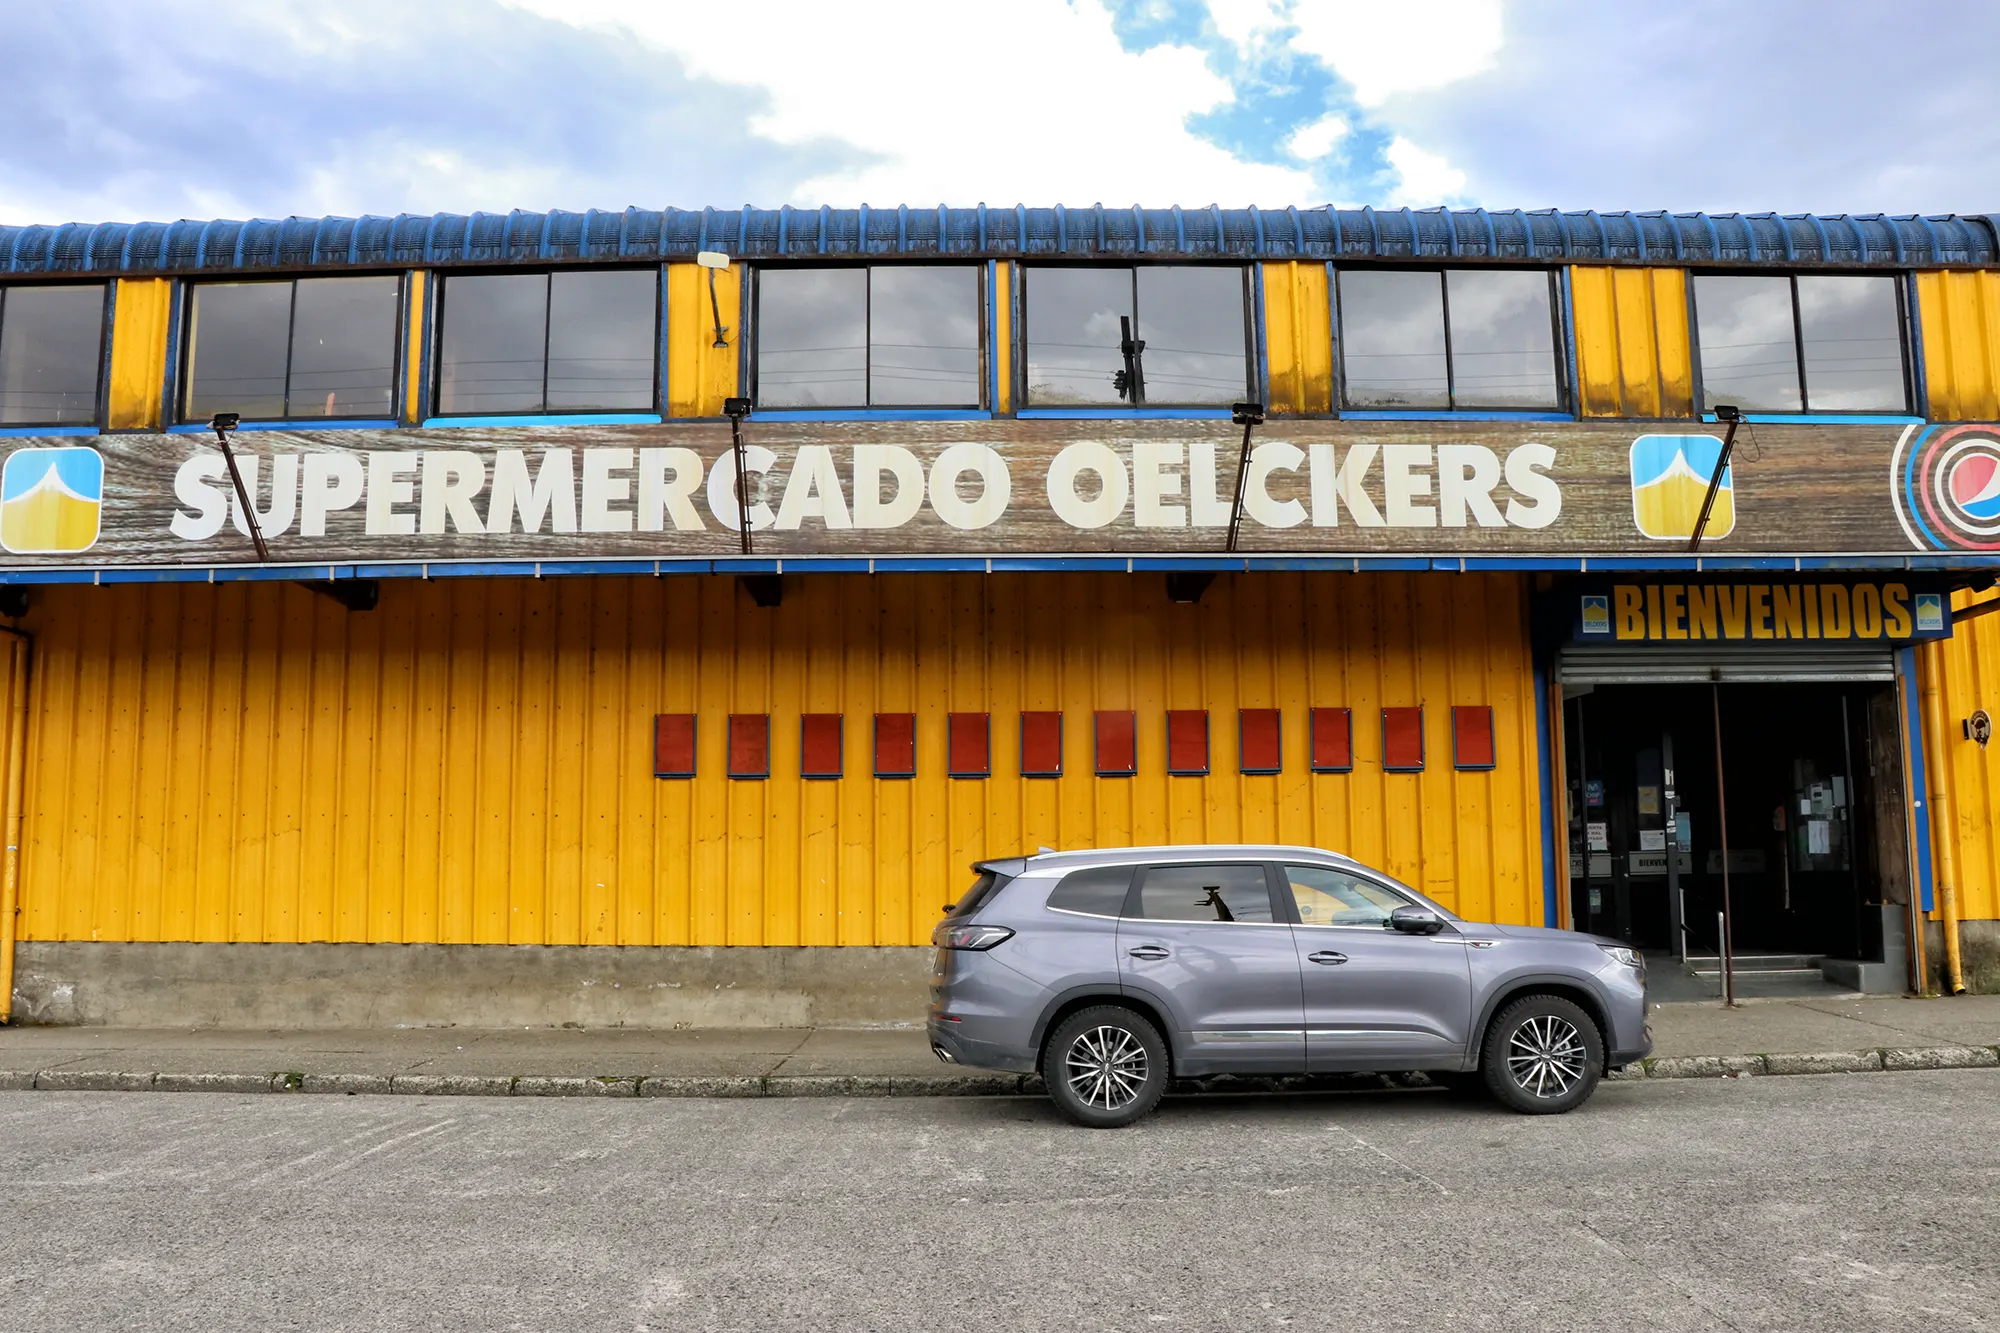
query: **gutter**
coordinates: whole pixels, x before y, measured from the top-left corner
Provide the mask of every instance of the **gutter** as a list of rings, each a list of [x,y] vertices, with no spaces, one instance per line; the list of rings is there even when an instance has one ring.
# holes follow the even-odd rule
[[[19,902],[20,850],[25,784],[26,734],[29,711],[28,679],[32,658],[33,636],[10,626],[0,626],[0,631],[14,637],[11,647],[4,815],[4,858],[0,858],[0,1025],[11,1021]]]
[[[1946,642],[1938,639],[1929,646],[1924,655],[1928,660],[1922,676],[1922,700],[1928,733],[1925,760],[1928,771],[1936,897],[1944,941],[1944,988],[1946,995],[1964,994],[1958,905],[1956,894],[1955,802],[1950,784],[1952,767],[1947,756],[1942,698],[1944,683]]]

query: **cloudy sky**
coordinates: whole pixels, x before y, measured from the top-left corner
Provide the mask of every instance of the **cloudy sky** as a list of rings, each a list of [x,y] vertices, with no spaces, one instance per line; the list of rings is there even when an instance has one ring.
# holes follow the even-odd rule
[[[0,85],[0,223],[603,207],[810,204],[1348,204],[1858,212],[2000,212],[2000,2],[1984,0],[1710,0],[1582,4],[1566,0],[908,0],[733,0],[61,0],[0,0],[8,76]]]

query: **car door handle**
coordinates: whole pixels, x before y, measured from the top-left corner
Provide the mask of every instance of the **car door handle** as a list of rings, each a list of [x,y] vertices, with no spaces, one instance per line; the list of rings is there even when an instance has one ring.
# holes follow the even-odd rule
[[[1333,951],[1318,951],[1308,955],[1308,960],[1315,963],[1325,965],[1335,965],[1342,964],[1348,961],[1348,957],[1344,954]]]
[[[1130,956],[1142,960],[1153,961],[1165,959],[1170,956],[1170,951],[1163,946],[1155,945],[1145,945],[1129,949]]]

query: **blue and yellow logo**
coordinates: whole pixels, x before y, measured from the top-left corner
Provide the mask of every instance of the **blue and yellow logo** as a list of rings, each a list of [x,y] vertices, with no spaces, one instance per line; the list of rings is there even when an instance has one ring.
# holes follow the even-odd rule
[[[1692,537],[1710,481],[1721,453],[1722,439],[1711,435],[1647,435],[1635,439],[1629,452],[1635,525],[1643,536],[1657,540],[1686,540]],[[1703,536],[1707,539],[1721,538],[1734,530],[1733,468],[1724,470]]]
[[[15,554],[82,553],[95,544],[100,532],[104,471],[102,455],[90,447],[21,448],[8,455],[0,472],[0,546]]]

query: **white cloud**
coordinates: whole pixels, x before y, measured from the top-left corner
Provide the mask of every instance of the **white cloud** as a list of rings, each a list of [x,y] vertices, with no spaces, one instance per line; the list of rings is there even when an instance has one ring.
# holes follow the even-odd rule
[[[1287,140],[1285,146],[1287,153],[1305,160],[1313,160],[1324,156],[1349,133],[1350,128],[1346,120],[1338,115],[1328,115],[1320,120],[1299,127]]]
[[[1279,0],[1209,0],[1208,6],[1211,22],[1220,36],[1245,52],[1261,39],[1283,25],[1283,10]]]
[[[1164,45],[1136,53],[1122,49],[1100,0],[1013,0],[998,23],[990,9],[924,0],[877,0],[864,31],[855,29],[851,8],[810,0],[775,0],[738,6],[725,21],[694,22],[677,8],[633,6],[628,0],[511,0],[520,7],[576,25],[627,28],[642,41],[677,55],[695,76],[759,88],[771,107],[748,128],[783,145],[833,138],[867,151],[875,160],[806,177],[793,189],[791,202],[834,205],[1045,202],[1166,205],[1215,201],[1227,204],[1316,202],[1315,186],[1302,169],[1245,162],[1186,129],[1187,118],[1230,102],[1234,94],[1193,46]]]
[[[1426,0],[1419,11],[1374,0],[1296,0],[1287,17],[1296,29],[1293,48],[1318,60],[1353,87],[1356,100],[1363,107],[1376,107],[1397,94],[1442,87],[1493,68],[1503,43],[1501,0]]]
[[[1391,192],[1390,203],[1399,206],[1428,206],[1456,202],[1466,187],[1467,175],[1443,157],[1427,151],[1405,138],[1396,136],[1384,153],[1399,179]]]

